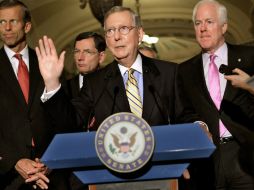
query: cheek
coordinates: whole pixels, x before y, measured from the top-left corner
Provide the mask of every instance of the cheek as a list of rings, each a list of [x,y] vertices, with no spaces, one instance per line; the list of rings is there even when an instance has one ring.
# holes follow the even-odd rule
[[[112,44],[112,39],[110,38],[106,38],[106,44],[108,48],[111,48]]]

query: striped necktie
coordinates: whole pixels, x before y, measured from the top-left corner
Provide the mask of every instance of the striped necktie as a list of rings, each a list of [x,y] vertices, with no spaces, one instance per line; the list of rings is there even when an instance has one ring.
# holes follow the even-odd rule
[[[135,114],[137,116],[142,117],[142,104],[140,95],[137,82],[133,74],[135,70],[131,68],[128,71],[128,79],[126,85],[126,92],[128,99],[130,107],[131,112]]]

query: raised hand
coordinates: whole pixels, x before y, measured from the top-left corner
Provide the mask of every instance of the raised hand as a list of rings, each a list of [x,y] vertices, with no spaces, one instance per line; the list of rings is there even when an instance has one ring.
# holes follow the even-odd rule
[[[44,38],[39,40],[39,46],[35,48],[39,63],[39,66],[42,77],[43,77],[46,88],[47,91],[51,91],[56,89],[60,84],[59,79],[63,70],[64,64],[64,59],[65,51],[62,52],[59,57],[58,57],[56,49],[54,44],[52,40],[46,36],[42,36]]]

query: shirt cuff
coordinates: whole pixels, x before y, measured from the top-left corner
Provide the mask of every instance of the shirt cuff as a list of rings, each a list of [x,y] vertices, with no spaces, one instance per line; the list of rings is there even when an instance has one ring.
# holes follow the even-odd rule
[[[61,87],[61,83],[59,86],[59,87],[54,90],[47,92],[45,87],[43,93],[41,97],[41,101],[44,103],[47,101],[54,95],[58,92]]]

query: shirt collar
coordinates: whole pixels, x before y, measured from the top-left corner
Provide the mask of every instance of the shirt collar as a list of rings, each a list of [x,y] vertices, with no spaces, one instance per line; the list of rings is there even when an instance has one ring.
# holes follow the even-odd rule
[[[136,59],[132,65],[131,68],[140,73],[141,74],[143,73],[142,64],[142,59],[140,55],[141,54],[138,54]],[[124,75],[126,72],[127,71],[130,69],[122,65],[118,64],[118,66],[120,70],[122,76],[124,76]]]
[[[217,56],[218,60],[220,60],[220,62],[226,65],[227,65],[227,61],[228,49],[226,43],[224,43],[221,47],[216,50],[214,54]],[[210,55],[212,54],[207,53],[203,53],[202,56],[204,65],[208,64],[209,62],[210,64]]]
[[[8,46],[4,45],[4,48],[9,59],[11,60],[16,53],[17,52],[12,51]],[[22,55],[22,59],[24,60],[28,60],[28,46],[26,45],[24,49],[18,53]]]

